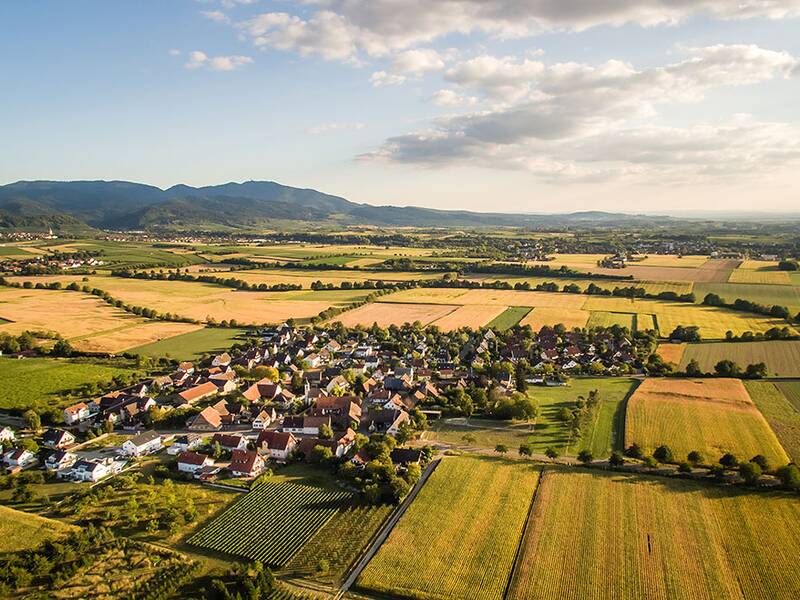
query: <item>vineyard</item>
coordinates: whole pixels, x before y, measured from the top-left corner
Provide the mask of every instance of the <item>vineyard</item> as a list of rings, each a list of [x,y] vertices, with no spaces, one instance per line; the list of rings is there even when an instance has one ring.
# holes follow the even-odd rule
[[[512,568],[539,475],[538,471],[533,465],[496,458],[480,457],[445,458],[436,469],[417,497],[357,581],[357,588],[391,596],[424,600],[461,599],[502,600]]]
[[[266,482],[256,487],[190,539],[189,543],[196,546],[259,561],[269,566],[280,567],[288,563],[301,547],[317,533],[351,497],[350,493],[326,490],[298,484]]]
[[[786,600],[800,597],[800,581],[794,576],[800,544],[796,531],[800,523],[800,505],[795,498],[780,494],[746,494],[686,481],[650,480],[638,476],[599,473],[548,471],[543,475],[508,596],[509,600],[560,600],[566,598],[590,598],[594,600],[629,598],[697,600],[763,598]]]

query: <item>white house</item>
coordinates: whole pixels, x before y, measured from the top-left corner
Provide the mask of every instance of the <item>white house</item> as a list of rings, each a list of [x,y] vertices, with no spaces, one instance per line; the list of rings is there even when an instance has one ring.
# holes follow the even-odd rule
[[[53,429],[47,429],[42,436],[42,442],[45,447],[56,449],[63,449],[75,443],[75,436],[68,432],[63,430]]]
[[[265,429],[275,420],[277,415],[275,409],[273,408],[262,410],[254,419],[252,423],[252,429],[257,430],[261,430]]]
[[[202,444],[202,438],[199,434],[189,434],[181,435],[175,438],[173,444],[167,448],[167,453],[170,455],[178,455],[185,452],[197,449]]]
[[[234,477],[254,477],[263,472],[266,466],[263,457],[259,455],[256,451],[238,450],[234,450],[231,456],[231,461],[228,469]]]
[[[297,444],[297,440],[292,433],[288,433],[273,431],[262,431],[259,435],[256,446],[258,451],[268,456],[272,459],[278,462],[285,462]]]
[[[0,444],[13,443],[15,439],[15,432],[11,428],[7,427],[3,427],[0,431]]]
[[[90,418],[91,414],[89,406],[85,402],[80,402],[64,409],[63,413],[64,423],[68,425],[79,423]]]
[[[68,477],[76,481],[92,482],[96,482],[106,477],[112,473],[112,469],[111,464],[107,461],[102,461],[84,460],[82,459],[75,462],[69,470],[65,472],[63,476]]]
[[[213,461],[209,456],[199,453],[187,451],[180,454],[177,461],[177,467],[180,472],[194,473],[205,467],[213,465]]]
[[[11,449],[3,455],[3,460],[9,470],[23,469],[35,465],[38,461],[35,455],[30,451],[22,449]]]
[[[124,442],[121,448],[121,453],[130,456],[142,456],[158,452],[162,447],[162,436],[154,431],[148,431],[132,437]]]
[[[70,467],[76,462],[77,456],[71,452],[60,450],[56,450],[47,457],[45,461],[45,469],[52,471],[61,471]]]

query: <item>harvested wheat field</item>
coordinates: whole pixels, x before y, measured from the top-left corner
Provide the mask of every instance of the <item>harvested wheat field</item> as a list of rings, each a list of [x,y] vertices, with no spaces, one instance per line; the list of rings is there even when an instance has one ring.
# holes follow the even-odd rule
[[[764,417],[753,403],[741,381],[737,379],[685,379],[654,378],[644,380],[628,401],[625,424],[625,447],[637,443],[648,453],[664,443],[671,448],[677,460],[683,460],[690,451],[699,450],[709,462],[715,462],[728,451],[745,460],[762,453],[773,465],[784,465],[790,460]]]
[[[161,341],[180,335],[193,332],[202,329],[202,325],[187,323],[160,321],[147,321],[133,326],[126,326],[93,334],[70,339],[71,344],[77,349],[86,352],[98,352],[119,353],[129,349]]]
[[[469,327],[476,329],[488,324],[507,309],[509,307],[496,305],[464,305],[441,318],[431,323],[431,325],[437,326],[444,331],[449,331],[459,329],[463,327]]]
[[[788,272],[783,271],[763,269],[764,270],[739,268],[732,272],[728,281],[729,283],[756,284],[791,285],[791,281]]]
[[[672,363],[680,366],[686,346],[684,343],[660,343],[657,348],[657,354],[666,362]]]
[[[515,306],[542,307],[573,309],[580,309],[586,300],[586,296],[566,293],[484,289],[474,289],[470,290],[443,288],[417,288],[405,290],[380,298],[380,302],[405,302],[443,304]]]
[[[551,327],[560,324],[564,325],[568,330],[586,327],[588,321],[591,313],[587,311],[576,309],[544,307],[534,307],[520,322],[521,326],[530,325],[535,332],[546,326]]]
[[[460,307],[452,305],[426,304],[410,304],[379,303],[375,302],[363,305],[355,309],[343,313],[331,319],[330,322],[341,322],[344,326],[352,327],[357,325],[370,326],[376,323],[383,328],[392,325],[398,326],[409,323],[419,322],[426,325],[444,317]]]
[[[792,575],[797,571],[796,558],[800,552],[800,502],[789,495],[745,492],[680,480],[652,479],[634,475],[561,471],[546,471],[541,480],[508,596],[508,600],[561,600],[571,598],[598,600],[638,599],[657,600],[750,600],[763,599],[790,600],[800,597],[800,579]]]

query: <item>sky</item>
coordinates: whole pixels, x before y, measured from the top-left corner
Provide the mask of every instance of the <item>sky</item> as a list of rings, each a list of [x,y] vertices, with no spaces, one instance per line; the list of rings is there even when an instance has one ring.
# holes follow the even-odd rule
[[[119,179],[167,187],[177,183],[208,185],[231,181],[270,180],[299,187],[311,187],[359,202],[469,210],[546,213],[591,210],[662,213],[673,211],[793,211],[800,205],[800,0],[74,0],[0,1],[0,184],[32,179]]]

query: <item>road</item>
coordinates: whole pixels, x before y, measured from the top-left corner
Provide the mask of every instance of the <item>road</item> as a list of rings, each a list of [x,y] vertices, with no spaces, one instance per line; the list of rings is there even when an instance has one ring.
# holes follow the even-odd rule
[[[426,467],[417,483],[401,504],[385,524],[370,546],[365,552],[340,587],[334,599],[339,600],[344,596],[360,575],[363,570],[370,561],[387,538],[396,524],[416,497],[429,477],[438,465],[441,459],[435,459]]]

